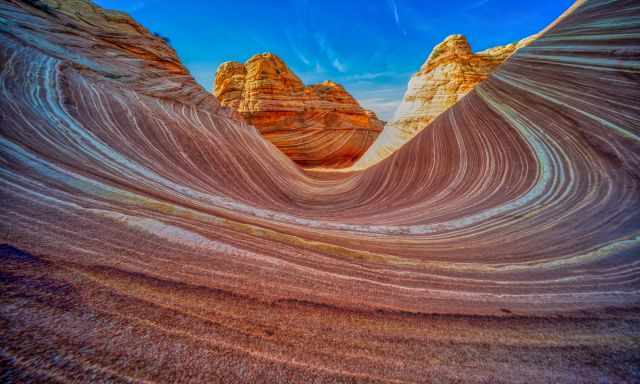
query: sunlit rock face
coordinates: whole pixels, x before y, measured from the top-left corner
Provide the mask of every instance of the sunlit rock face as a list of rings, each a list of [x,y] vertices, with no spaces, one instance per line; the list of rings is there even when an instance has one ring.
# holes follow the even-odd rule
[[[306,383],[503,382],[513,383],[638,382],[640,323],[640,79],[639,69],[640,11],[636,1],[586,1],[531,44],[521,49],[468,94],[387,159],[361,172],[305,171],[193,81],[167,45],[123,14],[106,12],[86,2],[27,2],[0,0],[0,382]]]
[[[383,132],[374,144],[356,164],[354,168],[365,168],[387,157],[428,125],[439,115],[460,100],[518,49],[534,41],[535,35],[516,43],[492,48],[474,54],[465,37],[461,35],[451,35],[434,48],[426,61],[417,73],[412,76],[402,102],[396,111],[393,118],[385,127]]]
[[[214,87],[214,93],[223,105],[235,109],[251,124],[258,128],[261,133],[294,161],[305,167],[344,167],[350,165],[361,156],[373,142],[382,129],[383,123],[370,111],[364,110],[352,96],[339,84],[329,81],[307,86],[292,72],[280,58],[270,53],[252,56],[246,63],[230,62],[223,63],[218,69]]]
[[[4,36],[4,47],[12,41],[11,36],[24,40],[29,40],[31,45],[44,54],[59,60],[83,73],[89,72],[106,80],[105,82],[129,87],[142,95],[161,98],[187,104],[225,116],[237,115],[232,109],[222,108],[216,99],[206,92],[197,84],[177,57],[176,53],[159,35],[155,35],[133,20],[129,15],[117,11],[105,10],[86,0],[32,0],[28,1],[1,1],[0,5],[5,12],[19,4],[25,14],[17,13],[20,18],[12,19],[17,14],[10,14],[0,24],[1,31],[11,31],[11,35]],[[41,19],[49,19],[54,21],[38,25]],[[9,63],[3,62],[0,68],[7,69]],[[22,28],[15,28],[19,23]]]

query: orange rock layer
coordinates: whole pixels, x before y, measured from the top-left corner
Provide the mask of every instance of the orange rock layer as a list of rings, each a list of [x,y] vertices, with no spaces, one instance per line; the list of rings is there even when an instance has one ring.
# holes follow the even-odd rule
[[[361,156],[374,141],[382,129],[383,123],[370,111],[363,109],[353,97],[339,84],[329,81],[307,86],[292,72],[280,58],[270,53],[264,53],[252,57],[244,64],[236,62],[224,62],[218,69],[214,86],[214,92],[222,104],[236,110],[251,124],[258,128],[263,135],[297,163],[305,167],[342,167],[350,165]]]

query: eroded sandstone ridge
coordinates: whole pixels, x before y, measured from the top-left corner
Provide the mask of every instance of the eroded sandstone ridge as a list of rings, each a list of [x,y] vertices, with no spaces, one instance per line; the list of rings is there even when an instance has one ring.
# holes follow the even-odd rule
[[[350,165],[361,156],[374,141],[382,129],[383,123],[370,111],[363,109],[353,97],[339,84],[329,81],[307,86],[295,75],[279,57],[269,52],[252,56],[246,63],[232,62],[223,63],[218,69],[214,86],[214,93],[223,105],[235,109],[251,124],[258,128],[263,135],[297,163],[306,167],[342,167]]]
[[[3,39],[3,45],[14,43],[10,36],[31,41],[29,46],[57,60],[64,60],[65,66],[72,67],[82,74],[101,78],[110,83],[128,87],[144,95],[193,106],[225,116],[235,116],[233,109],[221,108],[217,100],[199,86],[178,58],[175,51],[160,35],[152,33],[123,12],[103,9],[86,0],[25,0],[21,1],[0,1],[0,5],[5,13],[12,3],[19,4],[23,11],[14,15],[15,19],[0,19],[0,31],[11,31]],[[44,20],[52,20],[53,24]]]
[[[355,165],[356,168],[365,168],[387,157],[428,125],[439,115],[457,102],[483,80],[518,49],[532,42],[536,35],[527,38],[515,43],[488,49],[474,54],[465,36],[457,34],[449,36],[434,48],[426,61],[417,73],[412,76],[402,102],[396,111],[393,118],[385,127],[383,132],[376,141]]]
[[[196,85],[166,44],[124,15],[104,11],[85,1],[45,2],[0,1],[0,382],[19,383],[417,383],[432,381],[447,383],[512,383],[639,382],[640,296],[640,85],[640,9],[635,1],[587,1],[529,46],[522,48],[481,83],[386,160],[358,172],[319,172],[302,170],[251,126],[230,116],[207,91]]]

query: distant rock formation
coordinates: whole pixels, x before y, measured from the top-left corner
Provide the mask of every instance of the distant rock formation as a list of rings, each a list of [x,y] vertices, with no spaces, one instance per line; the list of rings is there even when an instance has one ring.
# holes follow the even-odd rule
[[[231,107],[240,113],[246,121],[255,126],[263,135],[297,163],[305,167],[340,167],[349,166],[360,157],[375,140],[383,128],[383,124],[374,113],[363,109],[353,97],[339,84],[329,81],[307,86],[295,75],[279,57],[269,52],[252,56],[246,63],[228,62],[221,64],[217,71],[214,87],[214,92],[223,106]]]
[[[501,64],[518,49],[529,44],[537,35],[526,38],[517,43],[492,48],[474,54],[466,38],[459,34],[449,36],[434,48],[426,61],[415,75],[410,79],[406,93],[391,122],[387,125],[377,141],[355,165],[356,168],[365,168],[387,157],[428,125],[433,119],[452,106],[488,76],[495,68]]]

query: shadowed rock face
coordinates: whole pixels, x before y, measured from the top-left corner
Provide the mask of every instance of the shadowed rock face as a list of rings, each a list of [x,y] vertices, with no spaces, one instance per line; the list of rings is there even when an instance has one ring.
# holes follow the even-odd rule
[[[639,9],[634,1],[585,1],[528,47],[519,50],[483,82],[389,158],[364,171],[347,173],[303,171],[250,126],[237,120],[191,79],[167,46],[123,14],[105,12],[87,3],[50,2],[46,11],[18,1],[0,1],[0,245],[0,306],[0,382],[425,382],[638,382],[640,319],[640,164]]]
[[[386,158],[421,131],[439,115],[452,106],[468,93],[517,50],[531,43],[537,35],[526,38],[517,43],[492,48],[474,54],[465,37],[461,35],[451,35],[433,49],[427,60],[416,74],[411,78],[405,95],[393,118],[385,127],[378,139],[356,163],[355,168],[366,168]]]
[[[307,86],[291,71],[281,59],[269,52],[251,57],[245,64],[234,62],[223,63],[218,69],[214,86],[214,93],[223,105],[235,109],[251,124],[258,128],[264,136],[297,163],[305,167],[344,167],[350,165],[361,156],[373,142],[382,129],[383,123],[377,119],[374,113],[363,109],[353,97],[340,85],[330,81]]]

